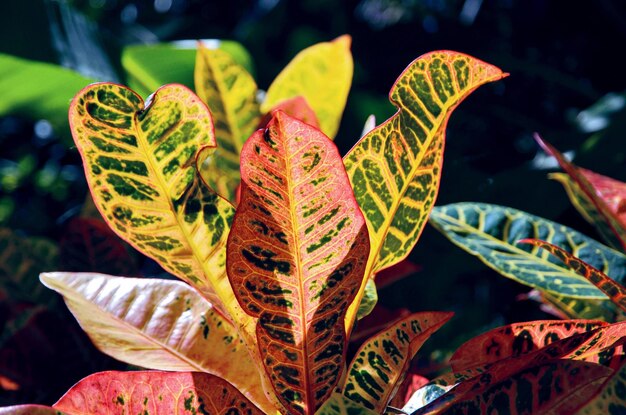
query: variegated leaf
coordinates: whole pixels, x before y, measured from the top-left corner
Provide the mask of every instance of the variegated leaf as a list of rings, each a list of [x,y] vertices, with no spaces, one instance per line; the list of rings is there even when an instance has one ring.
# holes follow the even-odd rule
[[[132,91],[119,85],[103,83],[86,87],[72,101],[69,113],[73,136],[82,157],[88,182],[97,207],[116,233],[140,251],[159,262],[165,269],[196,287],[216,307],[227,312],[234,321],[246,317],[238,308],[225,273],[226,240],[234,211],[233,207],[202,182],[195,165],[196,154],[201,146],[215,147],[211,116],[205,104],[188,89],[180,85],[167,85],[155,92],[147,103]]]
[[[600,388],[596,395],[589,401],[575,411],[577,415],[589,415],[606,414],[617,415],[626,413],[626,362],[624,362],[621,367],[614,372]]]
[[[335,392],[327,399],[315,414],[316,415],[376,415],[380,413],[372,411],[347,398],[343,395]]]
[[[322,131],[331,138],[336,135],[352,81],[353,69],[353,62],[350,50],[351,38],[345,34],[330,42],[319,43],[301,51],[293,59],[276,78],[270,86],[261,108],[262,113],[268,113],[283,101],[298,96],[302,96],[317,115]]]
[[[96,346],[105,353],[119,360],[145,368],[172,371],[193,371],[211,373],[228,381],[259,407],[269,412],[274,408],[265,397],[258,372],[246,348],[232,324],[218,313],[193,289],[183,282],[172,280],[118,277],[92,273],[57,273],[43,273],[40,278],[43,284],[63,295],[69,308]]]
[[[579,298],[606,300],[606,296],[592,284],[546,252],[529,252],[531,247],[514,245],[519,239],[530,238],[540,239],[566,247],[577,256],[613,277],[618,282],[626,280],[626,256],[595,241],[578,232],[559,224],[513,209],[494,205],[475,203],[459,203],[434,208],[430,218],[433,225],[458,246],[476,256],[487,265],[507,277],[526,285],[546,291],[551,294]]]
[[[229,236],[227,265],[229,278],[240,304],[256,321],[257,344],[261,354],[263,369],[278,397],[290,413],[312,414],[332,392],[340,377],[346,350],[344,315],[361,283],[369,251],[369,241],[363,217],[354,198],[338,152],[333,143],[318,130],[279,111],[265,130],[256,132],[246,143],[242,151],[242,172],[241,201]]]
[[[235,202],[235,191],[240,182],[239,171],[239,157],[242,145],[256,128],[259,122],[259,105],[256,100],[257,87],[253,78],[243,67],[236,63],[230,54],[218,49],[208,49],[200,43],[197,53],[194,78],[196,93],[208,106],[214,119],[215,131],[215,136],[218,146],[214,153],[201,164],[201,172],[206,182],[221,195],[232,202]]]
[[[626,312],[626,287],[612,279],[606,274],[583,261],[556,245],[537,239],[522,239],[518,243],[525,243],[534,245],[543,249],[549,252],[564,263],[568,267],[584,277],[598,288],[610,298],[612,302]]]
[[[603,198],[588,179],[585,174],[581,173],[579,168],[571,163],[555,148],[550,144],[545,141],[537,134],[533,137],[545,151],[556,159],[561,167],[570,177],[575,183],[577,187],[579,197],[585,198],[587,207],[592,204],[595,210],[594,219],[601,219],[599,228],[602,234],[612,242],[617,242],[623,251],[626,251],[626,227],[621,218],[616,213],[612,211]]]
[[[614,322],[626,319],[626,314],[610,301],[606,300],[594,300],[573,298],[561,295],[557,295],[537,290],[538,300],[548,306],[554,307],[555,311],[560,314],[558,316],[565,319],[579,319],[600,320],[608,322]]]
[[[437,194],[441,170],[446,126],[451,113],[463,99],[479,86],[507,76],[497,68],[466,55],[454,52],[442,51],[423,55],[408,66],[391,89],[390,100],[399,109],[396,114],[363,137],[343,159],[357,199],[366,219],[372,248],[366,275],[370,275],[399,262],[410,253],[423,229]],[[351,307],[347,321],[354,321],[357,303]]]
[[[564,321],[556,320],[531,321],[530,322],[516,323],[497,328],[472,338],[459,347],[450,359],[450,364],[455,372],[459,372],[469,368],[487,365],[505,358],[519,356],[539,349],[557,340],[588,331],[607,325],[607,323],[600,321],[568,320]]]
[[[353,360],[349,366],[348,375],[343,388],[344,395],[356,402],[381,414],[395,393],[412,359],[423,344],[429,337],[452,317],[453,313],[441,312],[422,312],[413,314],[393,324],[380,333],[367,340],[357,351]]]
[[[71,388],[53,407],[70,415],[120,415],[124,414],[157,415],[233,414],[250,415],[263,415],[263,412],[258,409],[231,385],[218,377],[204,373],[146,371],[128,372],[110,372],[98,372],[85,378]]]
[[[362,299],[359,304],[359,307],[357,311],[357,318],[360,319],[370,314],[376,305],[378,301],[378,294],[376,284],[374,280],[368,278]]]

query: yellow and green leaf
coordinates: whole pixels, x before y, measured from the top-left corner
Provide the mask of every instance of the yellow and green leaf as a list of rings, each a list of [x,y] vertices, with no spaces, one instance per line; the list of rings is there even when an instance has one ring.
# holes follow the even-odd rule
[[[209,108],[214,119],[215,131],[215,136],[218,146],[210,157],[202,161],[201,172],[206,183],[224,197],[234,203],[236,189],[239,184],[239,156],[243,144],[258,126],[260,117],[259,106],[256,100],[257,88],[255,81],[249,73],[234,60],[230,54],[218,49],[207,49],[201,42],[198,48],[194,73],[196,93]]]
[[[580,319],[601,320],[607,322],[613,322],[626,320],[626,314],[610,301],[604,300],[597,300],[581,299],[575,298],[538,291],[540,297],[539,301],[543,302],[550,306],[554,307],[561,313],[563,318],[572,319],[576,318]]]
[[[456,245],[476,256],[487,265],[509,278],[521,283],[555,295],[596,300],[606,300],[606,296],[595,286],[546,252],[532,251],[530,247],[515,245],[518,240],[527,238],[540,239],[565,247],[577,256],[606,273],[610,273],[617,282],[626,280],[626,256],[593,240],[582,234],[564,226],[524,212],[495,205],[472,203],[459,203],[434,208],[430,218],[431,223]]]
[[[172,371],[193,371],[214,374],[228,381],[259,407],[269,412],[274,408],[265,397],[258,372],[234,326],[212,308],[210,304],[188,285],[180,281],[157,279],[120,277],[91,273],[68,273],[59,272],[41,274],[41,283],[63,295],[68,307],[97,347],[105,353],[121,361],[145,368]]]
[[[376,412],[364,407],[349,399],[340,393],[334,392],[323,404],[315,414],[316,415],[376,415],[380,412]]]
[[[360,139],[344,158],[344,163],[357,199],[366,219],[371,241],[372,252],[368,264],[368,276],[401,261],[410,253],[422,231],[437,195],[442,164],[446,125],[452,112],[463,99],[481,85],[503,78],[507,75],[495,67],[466,55],[454,52],[443,51],[426,54],[409,65],[395,83],[390,92],[390,100],[398,109],[396,114]],[[353,321],[358,303],[351,307],[347,321]]]
[[[331,394],[341,375],[346,351],[344,316],[361,283],[369,251],[369,240],[364,219],[354,198],[337,149],[329,138],[313,127],[278,111],[265,130],[256,132],[244,145],[241,156],[241,200],[234,219],[228,242],[228,275],[240,305],[256,322],[256,338],[261,357],[262,370],[289,414],[313,414]]]
[[[276,78],[270,86],[261,107],[262,113],[268,113],[283,101],[299,96],[303,97],[316,114],[322,130],[327,136],[332,138],[336,135],[344,109],[351,84],[353,72],[353,62],[350,50],[351,38],[345,35],[330,42],[319,43],[301,51],[293,59]]]
[[[346,397],[378,413],[382,413],[400,385],[412,359],[423,344],[429,337],[452,317],[452,313],[442,312],[422,312],[415,313],[396,322],[383,331],[367,340],[358,350],[348,369],[348,376],[344,384],[343,392]]]

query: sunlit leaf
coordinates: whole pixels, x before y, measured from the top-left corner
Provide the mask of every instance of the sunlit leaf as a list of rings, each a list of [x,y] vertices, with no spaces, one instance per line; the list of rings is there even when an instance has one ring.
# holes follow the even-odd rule
[[[410,398],[402,408],[403,411],[408,414],[412,414],[419,409],[427,405],[447,392],[454,386],[445,386],[433,384],[428,384],[423,386],[412,394]]]
[[[290,116],[306,123],[319,129],[320,125],[317,116],[304,97],[300,96],[298,96],[282,101],[263,116],[259,124],[259,128],[265,128],[273,116],[274,111],[280,110]]]
[[[278,397],[290,413],[312,414],[332,392],[340,377],[346,351],[344,315],[361,283],[369,249],[369,241],[363,217],[354,198],[338,152],[333,143],[318,130],[279,111],[264,131],[259,131],[249,138],[242,151],[242,170],[241,201],[234,219],[228,242],[228,275],[240,304],[256,321],[257,344],[261,353],[263,368]]]
[[[224,310],[236,321],[246,316],[238,307],[225,274],[226,240],[234,209],[227,201],[221,198],[202,182],[195,166],[196,153],[203,146],[215,146],[211,116],[205,104],[188,89],[180,85],[167,85],[155,92],[147,103],[129,89],[115,84],[94,84],[81,91],[73,100],[69,111],[73,135],[84,162],[87,179],[96,205],[113,230],[137,249],[160,263],[166,270],[193,285],[217,308]]]
[[[571,163],[555,148],[544,140],[537,134],[533,137],[547,153],[555,157],[561,167],[570,177],[577,187],[566,187],[569,193],[575,192],[577,199],[586,199],[586,202],[573,202],[577,208],[585,208],[589,213],[583,216],[594,219],[604,237],[622,249],[626,251],[626,224],[622,222],[623,219],[607,205],[605,198],[613,197],[606,194],[603,197],[600,189],[595,188],[586,175],[580,171],[580,169]],[[595,185],[600,187],[606,184],[605,180],[601,185],[596,177],[591,179],[595,181]],[[618,196],[617,206],[622,196]],[[593,213],[591,213],[591,206],[593,206]]]
[[[87,415],[140,414],[144,415],[201,414],[226,414],[233,413],[245,415],[264,415],[229,383],[215,376],[202,373],[142,371],[134,372],[111,372],[97,373],[84,378],[71,388],[53,407],[70,415]]]
[[[382,412],[397,389],[409,366],[411,360],[426,340],[447,321],[452,317],[452,313],[442,312],[422,312],[413,314],[393,324],[380,333],[367,340],[356,353],[354,358],[349,366],[348,375],[343,388],[344,395],[358,403],[379,413]]]
[[[522,239],[518,243],[525,243],[537,246],[549,252],[564,263],[568,267],[584,277],[602,291],[606,295],[619,307],[626,312],[626,287],[612,279],[604,273],[583,261],[556,245],[537,239]]]
[[[51,407],[46,406],[29,404],[20,405],[5,407],[0,407],[0,415],[65,415],[60,411]]]
[[[69,308],[97,347],[105,353],[119,360],[135,365],[152,369],[174,371],[194,371],[214,374],[230,382],[258,406],[264,409],[272,408],[265,398],[257,370],[235,328],[217,312],[194,290],[183,282],[172,280],[118,277],[91,273],[58,273],[43,273],[40,278],[45,285],[63,295]]]
[[[343,395],[339,393],[332,393],[315,414],[316,415],[377,415],[379,412],[372,411],[347,398]]]
[[[515,244],[519,239],[530,238],[540,239],[563,246],[580,258],[613,277],[618,282],[626,280],[626,256],[593,240],[578,232],[559,224],[513,209],[494,205],[475,203],[459,203],[434,208],[430,217],[431,223],[455,244],[477,257],[487,265],[507,277],[526,285],[557,295],[563,295],[569,297],[606,300],[606,297],[599,289],[546,252],[529,252],[531,247]]]
[[[626,361],[621,367],[612,374],[602,386],[595,396],[581,407],[577,409],[576,414],[581,415],[612,414],[619,414],[626,413]]]
[[[402,74],[391,89],[390,100],[398,109],[396,114],[363,137],[343,159],[357,199],[366,219],[370,235],[372,250],[368,264],[368,276],[401,261],[410,253],[423,229],[437,194],[442,163],[446,126],[451,113],[461,101],[480,85],[503,78],[505,74],[495,67],[463,54],[443,51],[427,54],[414,61]],[[348,321],[354,321],[357,303],[349,310]],[[356,300],[360,300],[364,286]]]
[[[330,42],[319,43],[301,51],[293,59],[276,78],[270,86],[265,99],[261,106],[261,111],[266,114],[283,101],[298,96],[302,96],[314,111],[324,133],[331,138],[336,135],[352,81],[353,69],[353,62],[350,50],[351,38],[345,35]]]
[[[235,191],[239,183],[239,157],[242,145],[256,128],[259,122],[259,106],[256,100],[257,86],[251,75],[241,66],[228,53],[218,49],[208,49],[200,43],[197,54],[194,75],[196,93],[209,108],[213,117],[215,125],[215,136],[218,146],[210,157],[205,160],[202,166],[201,171],[206,182],[221,195],[231,201],[235,202]]]

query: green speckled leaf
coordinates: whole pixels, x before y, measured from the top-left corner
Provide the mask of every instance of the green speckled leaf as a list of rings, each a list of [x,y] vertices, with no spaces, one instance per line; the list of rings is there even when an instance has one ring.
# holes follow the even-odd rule
[[[464,54],[448,51],[440,51],[424,55],[412,62],[398,78],[390,92],[390,101],[399,109],[393,116],[361,138],[344,158],[344,163],[357,199],[366,219],[372,248],[366,275],[370,276],[403,260],[411,252],[424,227],[437,195],[442,165],[446,126],[450,115],[463,99],[481,85],[501,79],[507,75],[493,66]],[[348,314],[348,321],[355,320],[358,303],[354,303]],[[356,301],[360,301],[364,286],[362,286]]]
[[[172,371],[193,371],[210,373],[227,380],[259,407],[270,411],[273,407],[265,397],[258,372],[246,348],[233,325],[219,314],[193,289],[181,281],[157,279],[120,277],[91,273],[57,273],[43,273],[40,278],[43,284],[63,295],[68,307],[97,347],[105,353],[119,360],[145,368]]]
[[[564,226],[524,212],[495,205],[472,203],[460,203],[434,208],[431,215],[431,223],[454,243],[477,257],[486,264],[503,275],[524,284],[556,295],[597,300],[605,300],[606,296],[592,284],[546,252],[532,251],[530,246],[514,245],[518,240],[526,238],[541,239],[565,247],[575,255],[606,273],[619,282],[626,280],[626,256],[591,239],[578,232]]]
[[[378,415],[379,413],[368,409],[358,404],[339,393],[333,393],[324,403],[314,415]]]
[[[356,402],[378,413],[382,412],[397,390],[410,364],[411,360],[423,344],[429,337],[452,317],[452,313],[442,312],[423,312],[413,314],[400,320],[366,341],[356,353],[354,358],[349,366],[348,375],[343,388],[344,395]]]
[[[228,275],[240,305],[256,321],[256,336],[262,370],[289,414],[313,414],[332,392],[341,375],[346,351],[344,316],[362,281],[369,250],[369,241],[364,219],[354,198],[337,149],[330,139],[313,127],[278,111],[265,130],[258,131],[245,142],[241,155],[241,200],[229,235],[227,265]]]

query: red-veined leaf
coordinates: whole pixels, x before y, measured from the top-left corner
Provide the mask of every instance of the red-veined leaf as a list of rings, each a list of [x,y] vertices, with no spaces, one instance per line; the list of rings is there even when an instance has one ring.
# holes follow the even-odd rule
[[[429,337],[452,317],[453,313],[441,312],[421,312],[415,313],[396,322],[380,333],[367,340],[357,351],[353,360],[349,366],[348,375],[343,388],[343,392],[345,396],[364,406],[381,414],[399,386],[411,360],[423,344]]]
[[[221,414],[264,415],[259,410],[229,383],[218,377],[203,373],[146,371],[130,372],[111,372],[97,373],[84,378],[71,388],[53,407],[70,415],[107,415],[138,414],[161,415],[184,414]]]
[[[583,261],[561,248],[551,243],[536,239],[523,239],[518,243],[525,243],[534,245],[547,251],[559,259],[567,266],[584,277],[597,287],[611,299],[611,301],[626,312],[626,287],[613,280],[606,274]]]
[[[392,88],[388,98],[399,109],[393,116],[363,137],[359,141],[343,159],[357,199],[366,219],[372,248],[366,275],[371,275],[402,260],[410,253],[422,231],[437,195],[441,170],[446,126],[451,113],[464,98],[481,85],[503,78],[507,75],[493,66],[464,54],[448,51],[440,51],[424,55],[412,62],[399,77]],[[364,281],[356,301],[350,308],[347,318],[347,328],[352,327],[365,285]]]
[[[278,397],[290,413],[312,414],[332,392],[341,375],[346,351],[344,320],[345,313],[361,283],[369,249],[369,241],[364,219],[354,198],[338,152],[333,143],[317,129],[278,111],[266,129],[251,136],[242,149],[242,171],[241,200],[228,241],[227,270],[235,293],[243,309],[256,320],[256,331],[262,366]]]
[[[48,406],[37,405],[29,404],[19,405],[7,407],[0,407],[0,415],[65,415],[60,411]]]

